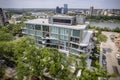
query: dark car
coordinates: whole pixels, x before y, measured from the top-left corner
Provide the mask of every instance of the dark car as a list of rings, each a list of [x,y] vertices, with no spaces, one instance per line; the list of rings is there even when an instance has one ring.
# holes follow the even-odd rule
[[[104,71],[107,71],[107,65],[105,64],[103,64]]]
[[[120,60],[118,60],[118,64],[120,65]]]
[[[103,53],[106,53],[106,49],[103,48]]]
[[[107,64],[105,59],[102,60],[103,65],[106,65]]]
[[[106,56],[104,55],[102,55],[102,59],[106,59]]]

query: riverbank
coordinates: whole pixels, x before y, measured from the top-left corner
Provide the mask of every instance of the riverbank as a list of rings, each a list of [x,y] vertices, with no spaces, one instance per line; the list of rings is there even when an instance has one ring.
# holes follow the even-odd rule
[[[111,29],[112,28],[107,27],[103,27],[102,29],[102,27],[94,26],[89,26],[89,30],[90,29],[101,31],[113,32],[117,32],[120,33],[120,27],[116,27]]]
[[[90,26],[96,26],[100,28],[105,28],[106,27],[112,29],[118,27],[120,28],[120,22],[113,22],[103,21],[105,22],[99,21],[88,21],[90,22]]]
[[[120,20],[98,20],[92,19],[88,19],[85,21],[94,22],[103,22],[116,23],[120,23]]]
[[[102,22],[107,21],[110,22],[108,21],[112,22],[110,21],[115,22],[120,22],[120,16],[119,15],[117,16],[112,16],[100,15],[94,15],[90,16],[86,16],[86,20],[93,21],[102,21]]]

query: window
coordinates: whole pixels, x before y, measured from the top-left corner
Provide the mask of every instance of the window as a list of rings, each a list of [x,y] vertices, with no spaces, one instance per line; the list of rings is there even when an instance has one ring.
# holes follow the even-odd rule
[[[36,31],[36,36],[42,36],[42,32],[40,31]]]
[[[78,50],[70,49],[70,53],[78,54],[79,56],[80,52],[76,51]]]
[[[63,35],[68,36],[68,31],[69,33],[68,29],[64,28],[60,28],[60,35]]]
[[[62,23],[71,23],[71,20],[65,19],[53,19],[53,22]]]
[[[42,25],[44,26],[41,27],[43,27],[43,31],[45,31],[49,32],[49,26]]]
[[[72,42],[79,43],[79,38],[70,37],[70,41]]]
[[[51,34],[51,37],[57,39],[58,39],[58,35],[56,34]]]
[[[38,44],[42,44],[42,41],[38,41]]]
[[[68,47],[68,42],[64,41],[60,41],[60,45],[65,46],[63,47]]]
[[[68,36],[66,36],[60,35],[60,40],[66,40],[67,41],[68,40]]]
[[[34,25],[30,24],[27,24],[28,29],[34,29]]]
[[[51,27],[51,33],[59,34],[58,33],[58,27]]]
[[[41,25],[35,25],[35,30],[41,30]]]
[[[74,44],[70,44],[72,48],[74,48],[78,49],[80,47],[78,45]]]
[[[59,41],[58,43],[58,40],[51,40],[52,45],[53,44],[58,45]]]
[[[28,34],[33,35],[34,35],[34,31],[32,30],[28,30]]]
[[[42,38],[40,37],[36,37],[36,40],[41,41],[42,41]]]
[[[80,31],[78,30],[71,30],[71,36],[76,37],[80,37]]]
[[[43,32],[43,36],[44,38],[49,37],[49,33],[47,32]]]

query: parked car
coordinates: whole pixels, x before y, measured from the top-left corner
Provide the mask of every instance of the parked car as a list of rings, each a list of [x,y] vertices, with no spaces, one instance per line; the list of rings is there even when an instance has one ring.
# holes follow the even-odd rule
[[[120,59],[120,54],[116,53],[116,59]]]
[[[103,53],[102,58],[102,59],[106,59],[106,57]]]
[[[106,49],[103,48],[103,53],[106,53]]]
[[[118,64],[120,65],[120,60],[118,60]]]
[[[110,38],[113,42],[115,38],[115,35],[110,35]]]
[[[102,61],[103,65],[104,65],[108,64],[106,63],[106,59],[103,59]]]
[[[107,71],[107,64],[103,64],[104,70],[105,71]]]

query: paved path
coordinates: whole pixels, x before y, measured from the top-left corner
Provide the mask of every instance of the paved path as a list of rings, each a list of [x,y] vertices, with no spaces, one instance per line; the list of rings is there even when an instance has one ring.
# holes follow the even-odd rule
[[[107,66],[107,70],[110,74],[115,73],[120,75],[120,64],[119,66],[117,60],[115,56],[117,52],[117,48],[114,43],[115,42],[112,42],[111,38],[110,40],[110,35],[114,34],[117,35],[119,35],[117,33],[109,32],[104,32],[102,33],[108,37],[108,39],[106,43],[105,41],[102,45],[102,48],[105,48],[107,50],[106,55]],[[115,78],[111,78],[108,80],[120,80],[120,76]]]
[[[15,76],[16,76],[16,70],[12,68],[7,68],[5,71],[5,77],[7,78],[11,78]]]

